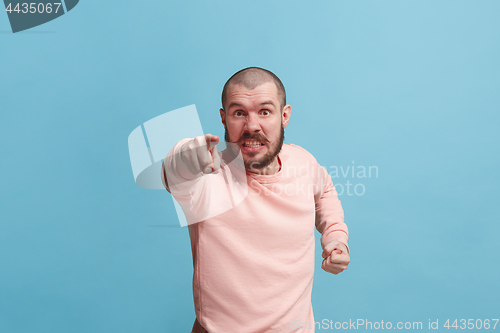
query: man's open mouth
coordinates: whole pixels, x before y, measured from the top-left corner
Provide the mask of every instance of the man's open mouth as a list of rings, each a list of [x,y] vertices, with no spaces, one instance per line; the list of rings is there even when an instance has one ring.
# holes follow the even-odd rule
[[[244,140],[246,141],[242,144],[246,147],[251,148],[255,148],[265,145],[259,141],[253,140]]]

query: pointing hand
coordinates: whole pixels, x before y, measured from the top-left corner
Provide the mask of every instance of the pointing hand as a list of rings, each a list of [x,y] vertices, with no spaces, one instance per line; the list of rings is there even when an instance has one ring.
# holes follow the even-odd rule
[[[187,142],[181,147],[180,154],[180,159],[187,168],[191,176],[186,175],[188,179],[203,172],[205,174],[211,173],[219,169],[221,160],[216,147],[220,137],[209,134],[204,134],[206,135],[199,136]],[[182,173],[181,169],[179,173]]]

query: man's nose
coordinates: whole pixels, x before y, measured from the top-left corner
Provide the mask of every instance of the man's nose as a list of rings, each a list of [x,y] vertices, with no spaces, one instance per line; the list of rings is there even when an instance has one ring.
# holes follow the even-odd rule
[[[260,130],[260,124],[257,115],[250,113],[246,118],[245,128],[250,132],[254,132]]]

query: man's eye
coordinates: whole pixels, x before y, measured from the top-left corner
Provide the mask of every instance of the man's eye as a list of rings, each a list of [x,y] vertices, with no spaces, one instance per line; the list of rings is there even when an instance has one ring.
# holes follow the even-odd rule
[[[270,111],[268,110],[263,110],[260,112],[264,115],[269,115],[270,113]]]
[[[235,116],[242,116],[243,114],[243,112],[241,111],[235,111],[234,115],[235,113]]]

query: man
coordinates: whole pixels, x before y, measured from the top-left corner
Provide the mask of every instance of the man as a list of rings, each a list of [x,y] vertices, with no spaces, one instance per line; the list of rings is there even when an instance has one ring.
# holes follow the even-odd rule
[[[217,180],[224,178],[229,187],[219,186],[223,190],[229,188],[232,170],[228,167],[227,156],[242,155],[249,193],[242,201],[220,214],[189,225],[194,267],[193,287],[196,317],[192,332],[226,333],[283,332],[315,331],[311,300],[311,294],[314,271],[314,227],[322,234],[321,241],[323,256],[322,269],[335,275],[346,269],[349,262],[348,235],[342,208],[330,176],[306,150],[293,144],[283,144],[284,131],[290,120],[291,106],[287,104],[285,90],[280,80],[270,71],[255,67],[249,67],[234,74],[226,83],[223,89],[220,113],[228,149],[219,154],[213,146],[219,142],[219,138],[210,134],[178,142],[164,160],[161,177],[167,190],[175,184],[185,182],[183,189],[174,196],[179,203],[190,204],[188,212],[206,208],[219,198]],[[204,179],[214,179],[214,183],[207,183]],[[299,328],[295,323],[306,323]]]

